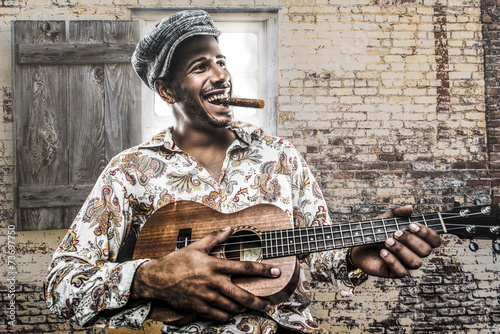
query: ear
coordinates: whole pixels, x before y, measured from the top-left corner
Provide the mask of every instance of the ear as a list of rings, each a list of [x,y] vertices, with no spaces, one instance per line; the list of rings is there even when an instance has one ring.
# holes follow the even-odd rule
[[[164,101],[170,104],[174,104],[175,103],[175,99],[173,95],[173,91],[165,81],[158,79],[154,82],[154,84],[155,90]]]

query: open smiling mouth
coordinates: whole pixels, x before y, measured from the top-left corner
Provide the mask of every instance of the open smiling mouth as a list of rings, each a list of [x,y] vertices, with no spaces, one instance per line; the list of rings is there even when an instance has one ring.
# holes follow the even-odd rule
[[[229,94],[227,93],[222,93],[224,94],[219,94],[211,95],[204,97],[205,100],[210,103],[216,105],[227,105],[227,102],[229,98]]]

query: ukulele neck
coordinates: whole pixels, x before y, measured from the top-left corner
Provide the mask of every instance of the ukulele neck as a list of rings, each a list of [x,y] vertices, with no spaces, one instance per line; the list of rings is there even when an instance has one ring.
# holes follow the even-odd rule
[[[411,222],[415,221],[427,226],[432,227],[437,233],[446,233],[446,227],[440,213],[432,213],[418,216],[378,219],[356,222],[319,226],[304,228],[270,231],[263,233],[263,258],[274,258],[287,256],[307,254],[317,252],[383,242],[392,235],[396,230],[406,230]]]

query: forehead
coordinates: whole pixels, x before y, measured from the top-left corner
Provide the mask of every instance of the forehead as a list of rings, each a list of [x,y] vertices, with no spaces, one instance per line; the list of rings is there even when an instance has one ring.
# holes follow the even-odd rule
[[[222,55],[220,48],[216,40],[213,36],[194,36],[185,40],[179,44],[174,53],[172,61],[171,63],[181,67],[185,66],[194,60],[203,57],[218,56]]]

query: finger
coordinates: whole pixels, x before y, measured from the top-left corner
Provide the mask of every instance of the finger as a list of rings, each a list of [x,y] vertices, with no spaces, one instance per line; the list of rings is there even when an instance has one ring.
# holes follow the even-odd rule
[[[252,294],[236,285],[231,282],[227,282],[231,284],[223,284],[221,288],[221,293],[227,296],[237,303],[243,307],[265,312],[269,306],[269,302]]]
[[[232,299],[218,293],[213,292],[206,295],[205,302],[206,304],[210,305],[215,308],[219,309],[227,313],[235,314],[244,312],[248,308],[236,302]],[[264,309],[265,307],[268,305],[264,305]]]
[[[216,246],[221,243],[225,241],[229,237],[232,227],[228,226],[220,230],[216,231],[209,234],[198,241],[190,245],[192,247],[196,247],[208,253]]]
[[[441,239],[437,232],[421,224],[415,223],[411,223],[408,228],[414,234],[426,242],[433,248],[437,247],[441,245]]]
[[[407,206],[402,206],[391,210],[384,213],[376,217],[377,218],[388,218],[401,217],[405,217],[411,215],[413,211],[413,207],[410,205],[405,205]]]
[[[394,255],[386,249],[385,248],[380,251],[380,255],[383,260],[387,265],[388,269],[389,267],[388,273],[384,276],[388,277],[395,278],[402,278],[406,276],[407,275],[407,271],[406,269],[396,257],[395,255]]]
[[[226,322],[231,318],[232,314],[224,310],[214,307],[209,303],[199,303],[195,312],[196,313],[200,316],[206,318],[212,319],[221,322]]]
[[[242,261],[222,260],[218,261],[216,270],[221,273],[228,275],[245,275],[269,277],[279,277],[281,273],[279,268],[273,266],[268,264],[259,263],[250,261]]]
[[[416,235],[403,230],[399,230],[394,233],[395,239],[402,243],[414,253],[421,257],[427,257],[431,253],[432,249],[431,245],[430,245]]]
[[[421,257],[416,254],[411,250],[407,247],[393,238],[388,238],[385,243],[386,247],[389,249],[392,254],[396,256],[398,261],[407,268],[413,269],[417,269],[422,265],[422,261]]]
[[[407,206],[403,206],[395,208],[392,211],[394,217],[405,217],[411,215],[413,212],[413,207],[410,205],[405,205]]]

